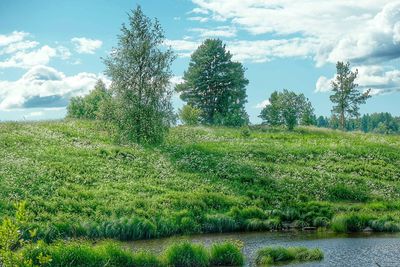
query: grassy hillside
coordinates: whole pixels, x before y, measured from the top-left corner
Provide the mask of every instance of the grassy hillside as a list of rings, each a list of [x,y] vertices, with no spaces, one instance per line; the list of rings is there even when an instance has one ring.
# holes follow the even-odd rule
[[[245,137],[240,129],[196,127],[177,127],[171,130],[165,144],[159,147],[119,146],[97,123],[84,121],[63,121],[59,122],[18,123],[0,123],[0,217],[14,214],[13,203],[26,199],[32,218],[32,226],[40,227],[39,236],[49,240],[68,237],[108,237],[126,240],[164,236],[182,233],[280,229],[287,226],[329,226],[338,231],[361,230],[367,226],[379,231],[399,230],[400,206],[400,137],[354,133],[346,133],[317,129],[301,129],[291,132],[262,128],[252,129],[250,137]]]

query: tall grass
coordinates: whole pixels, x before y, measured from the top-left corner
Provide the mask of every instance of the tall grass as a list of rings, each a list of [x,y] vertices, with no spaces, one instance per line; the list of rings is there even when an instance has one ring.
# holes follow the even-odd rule
[[[212,266],[243,266],[244,262],[244,258],[242,252],[241,252],[239,247],[233,243],[229,242],[224,242],[226,243],[214,244],[212,245],[211,249],[210,258],[210,262]]]
[[[287,263],[296,261],[297,262],[314,261],[318,261],[324,258],[323,252],[319,249],[309,249],[305,247],[287,247],[289,248],[281,247],[267,247],[262,249],[257,252],[257,256],[256,263],[259,265],[266,265],[280,263]]]
[[[371,216],[364,214],[356,214],[352,213],[354,214],[341,214],[334,217],[331,226],[332,229],[337,232],[357,232],[361,231],[368,226],[368,224],[371,218]]]
[[[186,242],[181,243],[173,245],[166,250],[164,255],[166,264],[172,267],[204,267],[209,266],[209,262],[210,260],[208,251],[201,245],[197,245]]]
[[[214,232],[279,230],[289,225],[301,228],[305,226],[328,227],[332,226],[332,218],[341,214],[368,214],[372,216],[367,225],[377,231],[395,231],[400,221],[399,209],[400,189],[399,153],[400,137],[369,134],[344,133],[337,131],[303,128],[292,132],[260,126],[252,127],[250,138],[239,129],[223,127],[178,127],[172,128],[164,144],[157,147],[133,145],[129,146],[119,144],[96,122],[77,120],[67,120],[55,122],[20,123],[0,123],[0,220],[13,214],[13,203],[26,199],[28,210],[35,214],[35,221],[27,224],[26,229],[38,228],[37,238],[50,242],[59,239],[80,238],[132,240],[154,238],[184,234]],[[343,231],[362,228],[348,224]],[[377,220],[389,215],[394,217],[384,222]],[[336,229],[339,223],[336,217]]]

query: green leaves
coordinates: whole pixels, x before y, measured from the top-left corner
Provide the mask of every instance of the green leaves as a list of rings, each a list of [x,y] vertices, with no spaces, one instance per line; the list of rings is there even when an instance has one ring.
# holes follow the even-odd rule
[[[176,91],[181,93],[180,98],[193,107],[201,110],[201,122],[205,124],[212,124],[236,126],[240,126],[248,123],[248,116],[243,106],[247,102],[246,88],[248,81],[244,76],[245,70],[240,62],[232,62],[232,56],[220,39],[206,39],[192,55],[188,70],[184,74],[183,78],[184,82],[176,86]]]
[[[118,37],[118,45],[104,61],[106,68],[106,74],[112,78],[113,103],[112,107],[115,111],[110,120],[118,127],[120,139],[124,141],[133,141],[139,143],[160,143],[173,121],[171,101],[172,90],[168,87],[172,73],[169,67],[174,59],[172,49],[163,49],[164,37],[163,31],[157,20],[152,21],[144,15],[139,5],[129,16],[129,24],[122,26],[121,33]]]
[[[274,126],[278,126],[285,125],[289,130],[293,130],[295,126],[299,124],[304,125],[311,125],[315,124],[315,120],[314,110],[312,106],[310,101],[302,94],[297,95],[296,93],[289,91],[285,89],[281,92],[276,91],[272,93],[269,102],[270,102],[261,112],[259,116],[261,118],[269,125]]]
[[[358,71],[357,68],[354,72],[350,70],[350,63],[337,62],[336,68],[337,70],[337,74],[336,78],[332,83],[332,89],[333,93],[330,98],[334,105],[332,112],[335,116],[336,114],[339,118],[339,124],[341,129],[345,129],[346,123],[346,119],[348,118],[359,117],[359,105],[364,104],[367,99],[371,97],[370,93],[371,89],[369,89],[362,93],[357,89],[358,85],[355,81],[358,75]]]

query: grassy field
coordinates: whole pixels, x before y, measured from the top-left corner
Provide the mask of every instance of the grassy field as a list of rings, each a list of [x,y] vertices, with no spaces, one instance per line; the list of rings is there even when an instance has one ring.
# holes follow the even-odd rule
[[[0,123],[0,218],[14,215],[13,204],[25,200],[31,216],[30,226],[39,228],[38,237],[48,241],[71,237],[112,238],[123,240],[130,240],[190,233],[280,229],[284,227],[325,226],[338,231],[359,231],[368,226],[377,231],[399,231],[400,224],[400,136],[390,136],[355,133],[345,133],[329,130],[309,128],[300,128],[293,132],[259,127],[253,127],[249,137],[241,129],[198,127],[178,127],[171,129],[166,141],[161,147],[144,147],[136,145],[119,145],[97,122],[70,121],[26,123]]]

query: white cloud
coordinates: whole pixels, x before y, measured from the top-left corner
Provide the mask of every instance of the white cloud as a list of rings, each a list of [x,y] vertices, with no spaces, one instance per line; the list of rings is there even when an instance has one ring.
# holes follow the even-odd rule
[[[187,40],[170,40],[168,39],[163,43],[167,46],[172,46],[170,47],[176,51],[177,51],[178,56],[183,58],[188,57],[190,57],[191,53],[200,45],[200,42],[193,41]]]
[[[101,47],[102,45],[102,41],[100,40],[91,39],[83,37],[79,38],[77,37],[75,37],[71,39],[71,42],[75,45],[75,49],[78,53],[83,54],[94,54],[95,50]]]
[[[57,49],[58,56],[62,59],[65,60],[70,58],[72,54],[69,49],[63,46],[58,46]]]
[[[370,66],[362,66],[358,67],[359,73],[358,77],[356,81],[359,85],[359,88],[364,91],[370,88],[372,95],[377,95],[391,93],[396,92],[400,92],[400,70],[394,69],[387,70],[383,67],[378,65],[374,65]],[[316,83],[316,87],[315,92],[329,92],[331,89],[331,83],[335,77],[329,79],[325,76],[321,76]]]
[[[170,80],[171,86],[175,87],[176,85],[184,82],[183,77],[181,76],[173,76]]]
[[[312,56],[313,51],[317,48],[317,44],[315,40],[311,38],[305,39],[297,38],[293,38],[288,40],[271,40],[249,41],[227,41],[227,50],[231,51],[233,55],[233,59],[238,61],[245,62],[261,63],[269,61],[275,58],[302,57]],[[167,40],[166,44],[171,46],[175,50],[177,51],[179,56],[184,57],[188,57],[200,45],[200,41],[180,40]]]
[[[19,42],[14,42],[8,45],[4,48],[0,50],[0,55],[7,54],[12,54],[18,51],[24,51],[29,49],[34,48],[39,45],[39,43],[35,41],[17,41]]]
[[[193,16],[195,17],[189,17],[188,20],[201,22],[205,22],[209,21],[209,18],[205,17],[197,16]]]
[[[4,61],[0,61],[0,68],[8,68],[12,67],[21,68],[29,68],[38,65],[47,65],[51,58],[57,56],[57,50],[46,45],[38,49],[30,52],[22,51],[17,52],[9,58]]]
[[[254,107],[258,109],[262,109],[266,107],[266,106],[270,104],[270,103],[269,99],[266,99],[261,102],[255,105]]]
[[[0,41],[2,48],[0,46],[0,56],[4,56],[0,61],[0,68],[25,68],[27,69],[37,65],[46,65],[50,62],[51,58],[58,57],[64,60],[70,58],[71,54],[68,48],[63,46],[59,46],[55,48],[46,45],[39,47],[39,43],[35,41],[28,40],[24,39],[30,35],[24,32],[14,32],[9,35],[0,35]]]
[[[313,54],[318,65],[335,62],[339,60],[351,60],[359,62],[373,62],[400,57],[400,2],[391,0],[367,0],[363,1],[353,0],[322,1],[318,0],[299,1],[283,0],[268,1],[262,0],[244,0],[240,1],[224,0],[191,0],[202,10],[207,10],[210,14],[204,18],[218,20],[224,19],[250,33],[256,35],[270,33],[278,35],[289,42],[293,35],[297,35],[306,40],[310,38],[314,41],[309,49]],[[318,44],[315,50],[315,42]],[[272,58],[276,55],[268,55]]]
[[[65,106],[70,96],[83,95],[92,89],[99,78],[104,78],[103,76],[85,72],[71,76],[67,76],[63,73],[58,71],[53,68],[46,66],[36,66],[29,69],[18,81],[0,81],[0,109],[24,108],[44,106],[45,107],[56,107]],[[109,84],[109,81],[105,80],[106,84]]]
[[[323,76],[322,76],[317,80],[316,85],[315,92],[329,92],[331,89],[331,85],[333,78],[329,79],[327,77]]]
[[[190,31],[198,33],[202,38],[217,37],[235,37],[237,32],[235,27],[224,26],[220,26],[213,29],[199,28],[194,28],[190,29]]]
[[[17,42],[22,41],[25,37],[29,36],[29,33],[15,31],[8,35],[4,35],[0,34],[0,46],[6,46],[15,42]]]
[[[207,15],[209,12],[205,9],[199,8],[195,8],[191,11],[187,13],[190,14],[194,13],[192,14],[198,14]]]

